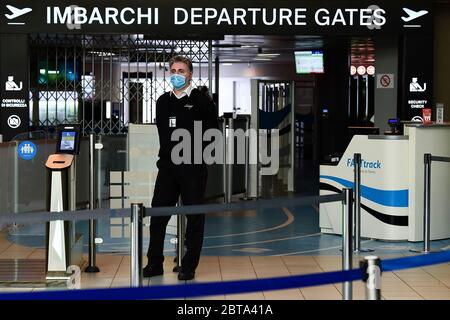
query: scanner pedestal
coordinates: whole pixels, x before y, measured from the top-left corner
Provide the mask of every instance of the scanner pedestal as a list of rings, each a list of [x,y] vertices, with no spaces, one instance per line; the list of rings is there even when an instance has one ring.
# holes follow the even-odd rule
[[[46,228],[46,281],[52,281],[61,280],[65,281],[71,277],[67,272],[68,267],[72,265],[77,265],[81,267],[83,260],[82,255],[83,243],[82,235],[75,233],[75,223],[71,221],[56,220],[48,222]],[[76,166],[75,155],[71,154],[51,154],[47,160],[46,166],[49,170],[50,176],[50,197],[48,206],[50,212],[58,212],[76,209],[76,199],[75,180]]]

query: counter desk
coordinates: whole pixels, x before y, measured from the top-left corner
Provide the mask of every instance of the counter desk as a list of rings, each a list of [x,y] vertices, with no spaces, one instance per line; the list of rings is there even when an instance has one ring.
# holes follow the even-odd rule
[[[339,193],[344,187],[353,188],[354,171],[353,157],[354,153],[360,153],[362,158],[361,171],[361,236],[367,238],[396,241],[423,241],[423,194],[424,154],[429,153],[435,156],[450,157],[450,124],[436,125],[411,124],[404,127],[404,135],[355,135],[337,165],[320,165],[320,195]],[[431,240],[450,238],[450,163],[433,162],[431,178]],[[323,233],[342,234],[342,206],[340,202],[320,204],[320,228]]]

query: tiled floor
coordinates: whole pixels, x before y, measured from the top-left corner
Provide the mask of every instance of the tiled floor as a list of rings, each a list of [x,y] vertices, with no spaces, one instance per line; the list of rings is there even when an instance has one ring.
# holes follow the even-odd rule
[[[303,206],[299,207],[286,207],[253,211],[226,212],[207,215],[202,253],[205,256],[290,256],[294,255],[334,256],[341,255],[342,238],[338,235],[321,233],[319,226],[319,213],[317,208],[313,206]],[[127,254],[130,252],[129,223],[124,220],[119,225],[117,221],[112,222],[107,219],[100,219],[98,223],[97,236],[103,239],[102,244],[97,246],[98,252],[105,253]],[[10,242],[26,246],[43,248],[45,244],[45,224],[29,224],[10,229],[7,238]],[[391,242],[362,238],[362,247],[375,249],[378,255],[395,255],[399,256],[409,253],[409,249],[422,249],[422,243],[402,241]],[[175,252],[174,235],[166,234],[164,253],[173,256]],[[86,221],[79,221],[76,227],[77,232],[84,235],[85,250],[87,251],[88,225]],[[450,249],[450,239],[432,241],[432,249]],[[149,242],[149,229],[144,227],[143,242],[144,249],[148,248]],[[115,237],[112,228],[120,228],[122,232],[120,237]]]
[[[305,274],[337,270],[341,269],[341,258],[337,256],[302,256],[203,256],[197,270],[196,279],[190,282],[203,282],[266,278],[271,277]],[[450,300],[450,263],[435,266],[392,272],[382,273],[382,298],[387,300],[396,299],[417,299]],[[97,254],[97,262],[100,272],[95,274],[82,273],[81,288],[98,288],[127,287],[130,283],[130,257],[126,255],[106,254]],[[273,300],[342,300],[342,284],[320,286],[295,289],[203,297],[198,299]],[[22,246],[9,243],[4,238],[0,242],[0,259],[45,259],[45,253],[43,249]],[[172,257],[167,257],[164,265],[165,275],[143,280],[145,285],[180,284],[176,273],[171,272],[174,265]],[[364,283],[358,281],[353,283],[353,299],[365,299]],[[17,288],[2,286],[0,292],[11,291],[33,291],[44,290],[41,288]],[[354,267],[358,265],[359,258],[355,256]],[[142,261],[147,261],[145,256]]]
[[[341,269],[341,247],[342,241],[341,236],[322,234],[318,228],[318,213],[311,207],[306,208],[285,208],[277,210],[266,210],[230,216],[224,214],[208,217],[202,256],[194,282],[207,282],[252,279],[326,272]],[[382,299],[443,299],[450,300],[450,263],[429,267],[382,273]],[[96,288],[127,287],[130,283],[130,256],[122,253],[129,253],[129,238],[117,239],[108,238],[107,234],[101,235],[110,245],[102,245],[105,250],[120,251],[115,253],[102,252],[97,255],[97,264],[102,272],[94,274],[82,273],[81,288]],[[45,259],[45,252],[43,248],[44,238],[43,234],[33,233],[30,227],[0,233],[0,259]],[[342,300],[342,283],[337,284],[286,290],[203,297],[199,299],[226,299],[247,300],[251,299],[310,300]],[[421,243],[396,242],[392,243],[369,240],[364,240],[362,245],[376,249],[375,254],[384,259],[400,257],[410,255],[409,248],[421,248]],[[174,245],[166,238],[165,255],[165,275],[149,279],[144,279],[144,285],[179,284],[176,273],[172,272],[173,264]],[[364,284],[359,281],[353,283],[353,299],[365,299]],[[37,291],[43,288],[13,288],[0,284],[0,291]],[[449,240],[433,241],[433,248],[449,249]],[[358,266],[360,257],[354,256],[354,267]],[[145,265],[148,259],[144,257],[143,262]],[[112,240],[118,242],[114,245]]]

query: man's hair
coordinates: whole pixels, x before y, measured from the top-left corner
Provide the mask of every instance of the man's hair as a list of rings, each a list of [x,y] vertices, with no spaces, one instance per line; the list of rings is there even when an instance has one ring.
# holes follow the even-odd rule
[[[175,62],[179,62],[183,63],[187,65],[191,73],[193,72],[193,66],[191,60],[183,56],[179,55],[175,56],[173,56],[169,61],[169,67],[173,67],[172,66]]]

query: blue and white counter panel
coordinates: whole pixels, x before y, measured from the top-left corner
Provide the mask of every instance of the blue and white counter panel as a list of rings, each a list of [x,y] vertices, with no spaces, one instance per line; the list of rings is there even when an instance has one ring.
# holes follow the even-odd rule
[[[320,165],[320,195],[339,193],[344,187],[353,188],[354,173],[353,158],[354,153],[361,153],[362,160],[361,181],[361,236],[381,240],[394,240],[423,241],[423,191],[424,153],[430,153],[435,156],[450,157],[450,125],[427,125],[417,124],[405,126],[405,136],[373,136],[355,135],[337,165]],[[450,199],[449,195],[450,185],[450,163],[433,162],[431,178],[431,240],[450,238]],[[340,203],[320,204],[320,229],[325,233],[342,234],[342,209]]]
[[[339,193],[344,188],[353,188],[354,172],[353,153],[361,153],[362,157],[361,174],[361,236],[371,238],[389,240],[408,240],[408,160],[408,137],[402,136],[392,137],[388,141],[385,136],[371,136],[355,135],[351,141],[347,149],[337,165],[320,165],[320,195]],[[342,234],[342,214],[341,203],[335,203],[320,204],[320,228],[323,233]]]

